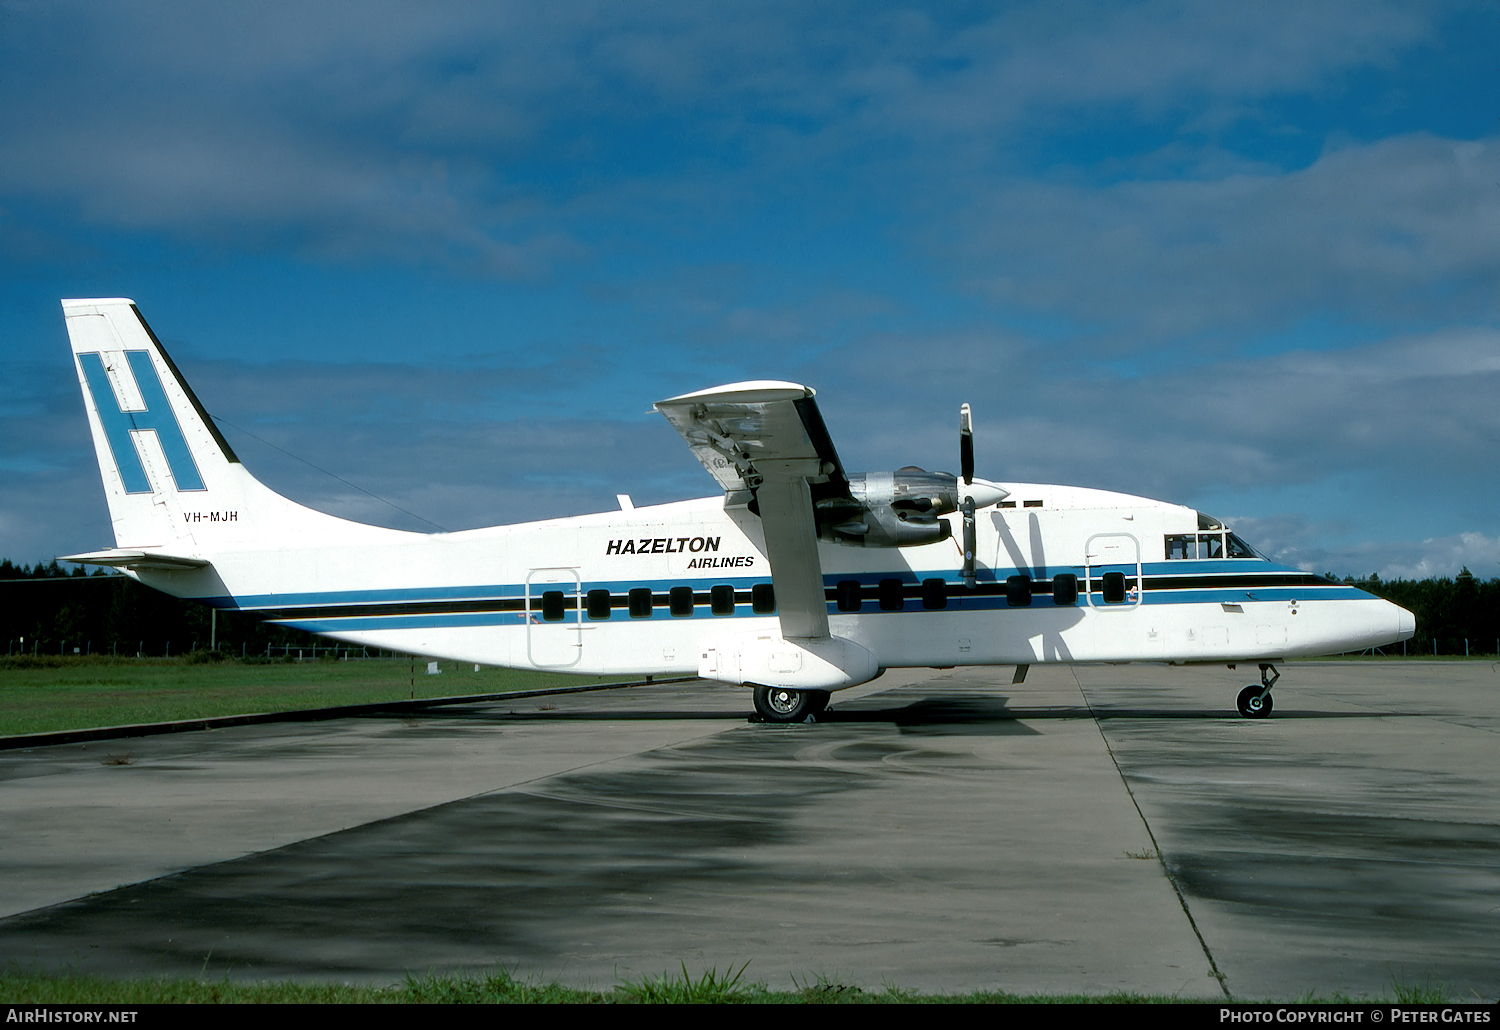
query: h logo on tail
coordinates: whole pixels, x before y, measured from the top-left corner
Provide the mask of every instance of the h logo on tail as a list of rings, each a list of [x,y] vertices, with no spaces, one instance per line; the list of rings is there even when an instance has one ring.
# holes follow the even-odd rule
[[[132,436],[133,432],[149,430],[155,432],[177,491],[200,491],[206,488],[177,418],[167,398],[159,375],[147,350],[123,351],[146,408],[138,411],[123,411],[110,383],[100,352],[78,354],[85,379],[112,455],[126,492],[131,494],[152,492],[152,487]]]

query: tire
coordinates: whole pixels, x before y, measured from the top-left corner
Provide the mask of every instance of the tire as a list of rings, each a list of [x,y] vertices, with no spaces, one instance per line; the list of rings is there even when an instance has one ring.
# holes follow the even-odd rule
[[[1239,694],[1237,700],[1237,709],[1244,718],[1261,719],[1268,717],[1272,711],[1273,705],[1271,693],[1260,685],[1252,684],[1245,687]]]
[[[757,713],[767,722],[784,723],[804,722],[825,707],[828,701],[828,693],[820,691],[801,691],[785,688],[757,686],[754,690],[754,702]]]

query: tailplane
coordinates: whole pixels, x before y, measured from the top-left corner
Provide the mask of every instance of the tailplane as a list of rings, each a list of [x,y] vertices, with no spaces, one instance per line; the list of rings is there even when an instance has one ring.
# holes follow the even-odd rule
[[[125,552],[154,553],[165,560],[208,564],[219,551],[324,543],[355,543],[407,534],[344,520],[298,505],[265,487],[245,469],[130,299],[87,299],[62,302],[119,552],[113,560],[104,560],[110,552],[76,556],[102,564],[141,564],[120,560]]]

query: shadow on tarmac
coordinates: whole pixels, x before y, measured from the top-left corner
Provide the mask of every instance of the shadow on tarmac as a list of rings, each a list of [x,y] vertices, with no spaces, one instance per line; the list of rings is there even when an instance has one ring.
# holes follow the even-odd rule
[[[889,724],[906,729],[947,726],[996,727],[1021,721],[1088,719],[1107,720],[1164,720],[1258,722],[1244,719],[1232,708],[1197,709],[1177,708],[1058,706],[1011,707],[1005,697],[931,696],[902,706],[858,707],[835,704],[815,718],[817,723],[858,724]],[[376,714],[373,718],[452,722],[505,722],[676,721],[697,720],[776,725],[744,711],[645,709],[633,712],[614,710],[559,711],[555,710],[520,711],[489,708],[454,708],[425,710],[419,714],[405,713]],[[1339,711],[1293,710],[1276,712],[1268,722],[1295,720],[1359,720],[1422,714],[1379,711]],[[1004,730],[996,728],[993,732],[1014,733],[1031,732],[1020,728]]]

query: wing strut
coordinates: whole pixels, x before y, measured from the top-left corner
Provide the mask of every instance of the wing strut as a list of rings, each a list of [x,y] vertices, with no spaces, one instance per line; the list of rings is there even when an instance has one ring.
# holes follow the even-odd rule
[[[848,484],[809,387],[774,380],[734,384],[672,398],[654,405],[685,439],[696,456],[726,491],[727,502],[745,505],[760,518],[782,632],[784,638],[815,641],[830,639],[826,599],[818,550],[818,531],[813,494],[848,496]]]
[[[783,636],[787,638],[825,639],[830,635],[821,567],[817,547],[817,533],[808,477],[820,475],[821,462],[815,460],[757,461],[754,468],[763,476],[757,496]]]

